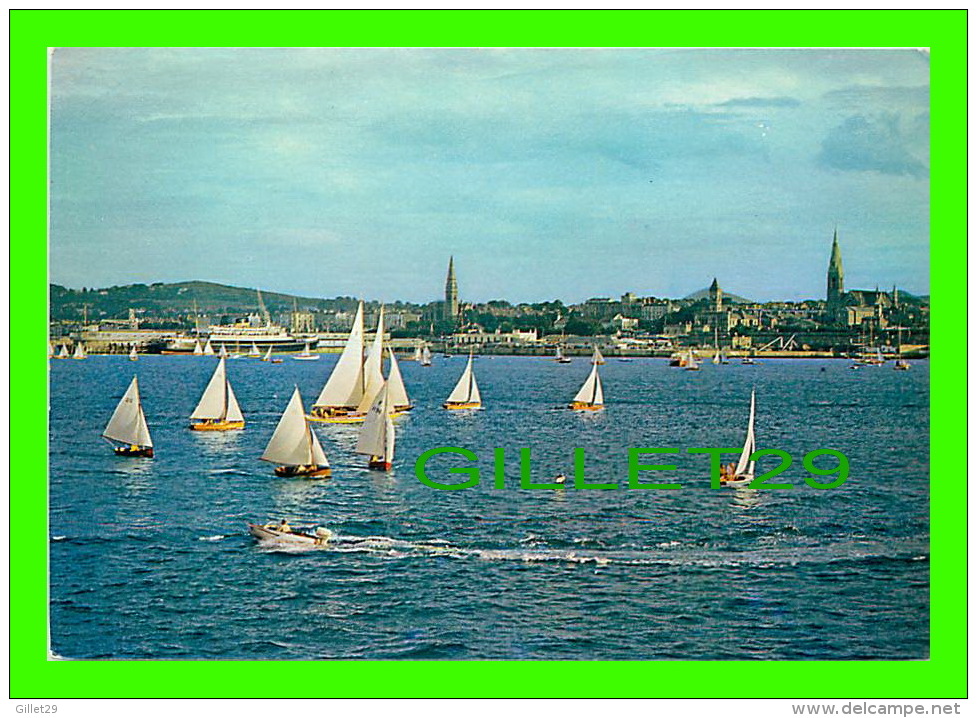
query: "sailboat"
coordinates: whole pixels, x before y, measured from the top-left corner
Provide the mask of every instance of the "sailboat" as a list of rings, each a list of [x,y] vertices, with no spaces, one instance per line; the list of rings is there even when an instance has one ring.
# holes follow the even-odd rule
[[[453,410],[480,409],[481,405],[480,393],[473,370],[473,356],[471,353],[465,369],[454,388],[443,405],[444,409]]]
[[[724,350],[720,355],[721,360],[721,364],[726,365],[730,364],[728,356]]]
[[[266,362],[275,363],[282,363],[282,360],[274,358],[272,354],[272,349],[273,349],[270,345],[265,355],[260,361]]]
[[[57,356],[57,358],[61,359],[70,358],[70,353],[68,349],[66,344],[62,344],[60,351]]]
[[[902,351],[901,335],[902,327],[898,326],[897,351],[897,358],[894,364],[894,370],[909,370],[911,366],[908,361],[903,358]]]
[[[601,382],[598,373],[597,365],[594,364],[590,374],[587,379],[570,404],[570,408],[575,411],[598,411],[604,408],[603,392]]]
[[[208,339],[203,349],[202,354],[210,356],[215,354],[213,347],[209,338]]]
[[[138,360],[138,354],[135,345],[133,345],[128,356],[130,361],[134,361]]]
[[[602,365],[606,363],[604,358],[598,347],[595,344],[591,363],[597,365]]]
[[[190,429],[201,431],[222,431],[240,429],[244,428],[245,422],[239,406],[226,374],[225,358],[221,357],[219,363],[198,404],[191,417]]]
[[[562,347],[558,345],[556,348],[555,361],[558,363],[571,363],[572,359],[568,357],[563,354]]]
[[[296,360],[302,360],[306,361],[319,360],[321,355],[311,353],[309,343],[306,343],[303,350],[299,353],[291,357]]]
[[[310,418],[331,423],[357,423],[363,421],[385,381],[382,374],[383,346],[383,308],[380,309],[377,330],[370,350],[364,360],[363,307],[362,301],[359,306],[349,338],[339,359],[312,410]]]
[[[414,351],[413,355],[410,357],[405,357],[406,359],[415,361],[419,363],[421,362],[423,355],[421,347],[417,346]]]
[[[733,471],[732,476],[721,474],[720,481],[722,486],[739,487],[748,486],[753,480],[755,476],[755,461],[750,460],[750,456],[756,451],[755,430],[755,389],[751,393],[751,399],[749,421],[743,448],[738,461]]]
[[[301,397],[297,386],[264,452],[260,458],[265,461],[278,464],[274,471],[277,476],[286,477],[302,476],[311,478],[331,476],[331,468],[319,441],[304,413]]]
[[[48,358],[51,358],[55,356],[55,352],[53,344],[49,342],[48,349],[48,355],[47,353]]]
[[[204,349],[202,348],[198,338],[195,342],[194,348],[192,353],[196,356],[200,356],[204,354]]]
[[[218,353],[221,358],[227,358],[229,354],[227,350],[225,342],[220,345],[220,349]]]
[[[249,357],[257,358],[261,356],[260,351],[257,346],[256,343],[252,342],[251,348],[248,354]]]
[[[700,364],[693,350],[689,349],[686,360],[685,366],[684,368],[688,371],[696,371],[700,370]]]
[[[431,353],[429,347],[426,345],[424,345],[421,350],[420,365],[427,367],[431,366]]]
[[[413,408],[407,393],[399,367],[398,363],[392,349],[388,348],[389,358],[390,363],[387,380],[392,410],[397,413],[409,411]]]
[[[390,398],[390,384],[385,382],[370,407],[362,426],[359,434],[355,452],[369,456],[368,468],[374,470],[389,471],[392,467],[395,443],[395,432],[391,416],[393,408]]]
[[[132,381],[116,408],[102,434],[113,446],[116,455],[135,457],[154,457],[153,445],[140,401],[137,376]],[[119,445],[112,443],[119,441]]]
[[[87,354],[83,344],[80,342],[76,345],[74,353],[72,358],[78,360],[85,359],[87,358]]]

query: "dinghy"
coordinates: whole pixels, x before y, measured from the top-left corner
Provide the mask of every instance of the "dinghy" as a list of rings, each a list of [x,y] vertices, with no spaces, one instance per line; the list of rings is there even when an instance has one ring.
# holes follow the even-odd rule
[[[684,368],[688,371],[699,371],[701,367],[699,362],[693,350],[690,349],[687,354],[686,361]]]
[[[429,348],[426,344],[421,350],[420,365],[426,367],[431,366],[431,353]]]
[[[603,392],[601,382],[598,373],[597,365],[595,363],[589,376],[570,404],[570,408],[575,411],[598,411],[604,408]]]
[[[311,361],[319,360],[321,355],[311,353],[309,343],[306,343],[303,350],[297,354],[292,357],[294,360]]]
[[[602,365],[606,363],[605,360],[598,347],[595,344],[591,363],[597,365]]]
[[[211,343],[210,339],[208,338],[201,354],[209,356],[215,355],[215,352]]]
[[[245,422],[239,406],[226,374],[225,358],[221,357],[217,367],[200,400],[191,417],[190,429],[201,431],[222,431],[244,429]]]
[[[272,354],[272,348],[270,345],[266,354],[261,360],[262,361],[271,363],[278,364],[282,363],[282,359],[274,358]]]
[[[134,377],[101,435],[112,445],[116,455],[131,457],[154,457],[153,445],[140,401],[137,377]]]
[[[388,471],[392,468],[392,462],[394,457],[395,433],[391,415],[393,408],[390,398],[390,386],[388,382],[383,385],[369,409],[359,433],[357,444],[355,449],[356,453],[369,456],[368,468],[373,470]]]
[[[312,534],[296,531],[279,531],[272,525],[261,525],[248,523],[248,531],[253,537],[265,543],[279,544],[289,546],[303,546],[310,547],[326,545],[334,533],[323,527],[317,527]]]
[[[755,476],[755,462],[750,460],[750,456],[756,451],[755,432],[754,428],[755,420],[755,389],[751,394],[750,414],[746,436],[741,454],[731,476],[727,474],[721,474],[720,481],[721,486],[738,487],[746,487],[752,482]]]
[[[331,468],[319,441],[305,415],[299,390],[296,386],[289,402],[260,460],[278,464],[273,473],[281,477],[298,477],[321,478],[331,476]]]
[[[399,367],[398,363],[392,349],[388,348],[389,362],[389,368],[387,381],[389,385],[390,399],[391,405],[395,413],[400,413],[410,411],[413,407],[407,393]]]
[[[473,370],[473,356],[471,353],[465,369],[454,388],[443,405],[444,409],[453,410],[481,409],[480,393],[475,378]]]
[[[61,359],[70,358],[70,353],[66,344],[62,344],[60,351],[57,356],[57,358]]]
[[[260,351],[256,344],[257,343],[252,342],[251,348],[248,354],[248,356],[253,358],[257,358],[261,357]]]
[[[87,358],[87,353],[84,347],[83,343],[80,342],[76,345],[74,353],[72,358],[76,360],[82,360]]]
[[[138,360],[138,353],[134,344],[131,349],[128,357],[130,361],[134,361]]]
[[[200,356],[204,354],[204,350],[200,343],[199,340],[195,340],[194,348],[192,353],[196,356]]]
[[[554,358],[557,363],[561,363],[565,364],[567,363],[571,363],[572,359],[568,357],[563,354],[562,347],[558,345],[556,348],[556,353]]]

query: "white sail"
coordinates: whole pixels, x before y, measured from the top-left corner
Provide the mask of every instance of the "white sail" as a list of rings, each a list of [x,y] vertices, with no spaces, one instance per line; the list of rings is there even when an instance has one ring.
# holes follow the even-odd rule
[[[299,356],[306,357],[311,356],[310,348],[310,344],[306,343],[303,348],[302,352],[300,352]]]
[[[556,349],[555,360],[559,360],[563,358],[562,350],[560,346],[557,346]]]
[[[596,344],[594,347],[594,351],[591,363],[596,364],[601,364],[605,361],[603,356]]]
[[[301,397],[297,386],[261,458],[263,460],[286,466],[315,465],[322,467],[329,465],[321,446],[305,416]]]
[[[749,422],[743,449],[735,469],[735,475],[738,477],[754,477],[754,472],[755,462],[750,460],[750,455],[755,452],[756,447],[754,427],[755,417],[755,389],[751,394],[751,401]]]
[[[465,369],[451,393],[447,398],[446,403],[480,403],[480,393],[475,378],[473,370],[473,356],[470,354],[468,362]]]
[[[215,353],[211,343],[210,339],[208,339],[202,353],[205,355],[214,355]]]
[[[102,436],[116,441],[141,447],[152,447],[153,445],[140,401],[137,378],[134,377],[127,390],[120,401],[103,432]]]
[[[410,400],[407,393],[398,364],[392,349],[388,348],[390,362],[390,366],[388,374],[388,381],[391,405],[394,407],[401,407],[410,406]]]
[[[191,416],[192,420],[244,421],[243,416],[226,375],[225,359],[222,357],[196,408]]]
[[[253,341],[252,344],[251,349],[248,356],[255,357],[260,357],[260,351],[257,346]]]
[[[135,345],[133,345],[129,354],[129,359],[132,360],[137,360],[138,358],[138,354]]]
[[[383,307],[381,306],[378,319],[377,330],[370,350],[363,364],[364,393],[357,408],[357,413],[365,413],[370,408],[385,382],[382,374],[383,346]]]
[[[358,406],[363,395],[363,303],[360,302],[349,337],[342,353],[329,378],[315,403],[315,407],[337,407],[354,408]]]
[[[416,347],[415,349],[414,356],[414,360],[418,362],[422,362],[423,355],[421,347]]]
[[[379,457],[388,462],[392,462],[395,442],[394,428],[390,412],[393,408],[389,397],[389,385],[385,383],[378,393],[367,414],[359,434],[355,452],[360,454]]]
[[[228,352],[226,346],[226,344],[222,343],[220,347],[219,356],[223,358],[227,357],[228,356]]]
[[[265,356],[262,361],[271,361],[272,355],[272,348],[270,345]]]
[[[194,355],[203,355],[204,351],[200,344],[199,339],[195,341],[193,352]]]
[[[58,356],[61,358],[68,358],[70,355],[67,345],[63,344],[60,351]]]
[[[431,365],[431,353],[429,348],[426,344],[422,349],[422,356],[421,361],[422,365],[427,366]]]
[[[75,359],[83,359],[87,357],[87,355],[83,344],[80,342],[76,345],[73,357]]]
[[[694,352],[690,349],[687,356],[687,360],[686,369],[699,369],[699,364],[698,360],[696,357]]]
[[[55,355],[55,351],[52,343],[49,342],[48,349],[48,356],[49,358],[54,356]]]
[[[717,349],[711,362],[715,365],[719,365],[721,362],[721,356],[719,350]]]
[[[603,404],[603,394],[601,382],[598,373],[597,365],[595,363],[590,374],[585,382],[572,401],[598,406]]]

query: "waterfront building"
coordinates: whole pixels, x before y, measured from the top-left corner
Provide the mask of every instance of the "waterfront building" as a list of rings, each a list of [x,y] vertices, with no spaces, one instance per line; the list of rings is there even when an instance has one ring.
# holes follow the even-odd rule
[[[443,309],[445,321],[457,321],[459,312],[458,287],[453,264],[453,255],[449,259],[449,265],[445,288],[445,300]]]

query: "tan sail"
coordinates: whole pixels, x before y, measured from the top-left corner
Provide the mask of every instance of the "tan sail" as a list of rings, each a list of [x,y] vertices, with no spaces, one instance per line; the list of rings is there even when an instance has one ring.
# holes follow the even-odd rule
[[[379,392],[385,383],[382,372],[383,350],[383,335],[384,331],[383,320],[383,306],[381,305],[379,313],[376,333],[371,347],[363,365],[364,381],[364,392],[356,411],[360,414],[365,414],[370,408]]]
[[[388,353],[390,364],[387,381],[389,385],[390,398],[390,402],[396,411],[406,411],[413,408],[407,393],[399,367],[398,363],[392,349],[388,349]]]
[[[102,434],[105,438],[122,443],[124,446],[116,449],[116,453],[122,454],[152,456],[153,443],[151,439],[140,400],[137,377],[134,377],[127,390],[120,401]]]
[[[305,416],[301,397],[297,386],[264,452],[260,459],[277,464],[283,469],[302,467],[302,471],[275,471],[281,475],[321,475],[325,469],[329,469],[329,463],[318,439]]]
[[[391,415],[393,407],[390,401],[389,390],[389,384],[384,383],[377,395],[367,414],[359,434],[355,452],[366,455],[371,457],[370,467],[388,470],[391,466],[394,457],[395,439],[395,433]]]
[[[364,383],[363,378],[363,303],[360,302],[349,337],[337,363],[314,405],[313,413],[317,415],[325,415],[333,410],[354,410],[358,407],[363,396]]]
[[[465,369],[443,406],[447,409],[472,409],[481,407],[481,399],[473,369],[473,356],[471,352]]]
[[[598,372],[597,364],[594,364],[591,372],[587,379],[572,401],[571,408],[575,410],[597,410],[603,408],[604,400],[602,386]]]

